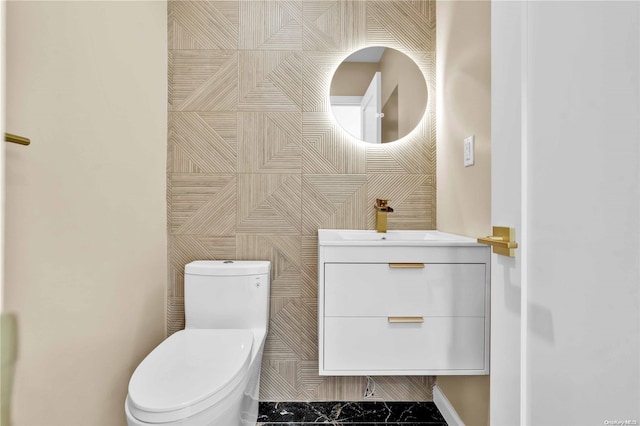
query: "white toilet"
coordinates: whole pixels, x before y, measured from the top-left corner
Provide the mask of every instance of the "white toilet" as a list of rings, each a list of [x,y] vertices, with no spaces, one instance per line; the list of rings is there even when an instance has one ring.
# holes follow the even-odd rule
[[[270,283],[269,279],[270,261],[196,261],[185,265],[184,295],[186,328],[172,335],[156,347],[139,365],[130,379],[125,407],[128,425],[233,426],[255,424],[257,419],[260,370],[268,323]]]

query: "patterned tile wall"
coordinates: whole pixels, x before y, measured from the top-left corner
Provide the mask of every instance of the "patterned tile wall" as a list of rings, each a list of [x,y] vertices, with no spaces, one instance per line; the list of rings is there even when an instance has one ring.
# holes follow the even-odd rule
[[[377,147],[354,141],[335,125],[328,109],[328,86],[332,72],[349,52],[372,45],[392,46],[411,56],[425,73],[431,95],[435,86],[435,1],[345,0],[177,1],[168,2],[169,48],[169,118],[168,185],[169,251],[168,334],[184,328],[183,285],[184,264],[197,259],[263,259],[272,261],[271,320],[264,356],[261,395],[262,400],[361,400],[365,384],[363,377],[319,377],[317,362],[317,228],[374,229],[374,198],[390,198],[395,211],[389,218],[390,229],[435,229],[435,98],[430,96],[427,115],[417,130],[401,142]],[[385,400],[430,400],[433,377],[378,377],[377,398]]]

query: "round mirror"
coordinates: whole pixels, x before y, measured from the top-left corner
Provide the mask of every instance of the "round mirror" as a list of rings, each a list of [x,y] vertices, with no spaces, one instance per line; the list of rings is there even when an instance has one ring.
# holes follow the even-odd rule
[[[417,126],[424,115],[427,103],[427,86],[423,74],[415,62],[406,55],[392,48],[376,46],[359,50],[347,57],[336,70],[333,76],[330,89],[330,102],[334,117],[344,130],[359,140],[371,143],[385,143],[395,141],[407,135]]]

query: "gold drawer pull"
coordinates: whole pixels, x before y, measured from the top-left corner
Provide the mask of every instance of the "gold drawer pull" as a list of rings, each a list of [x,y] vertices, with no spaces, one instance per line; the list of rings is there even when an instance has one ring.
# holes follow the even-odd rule
[[[425,267],[424,263],[389,263],[389,267],[392,268],[423,268]]]
[[[424,321],[424,317],[414,316],[389,316],[388,318],[388,322],[391,323],[423,323]]]

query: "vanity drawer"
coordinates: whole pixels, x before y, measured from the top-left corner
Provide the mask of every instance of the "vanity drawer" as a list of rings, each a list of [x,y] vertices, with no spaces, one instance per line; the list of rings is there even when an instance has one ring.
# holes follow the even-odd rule
[[[412,268],[392,267],[387,263],[325,263],[324,306],[324,316],[331,316],[469,316],[485,316],[485,264],[442,263],[436,264],[424,264],[424,267]]]
[[[485,368],[485,322],[484,318],[462,317],[447,317],[425,318],[423,323],[389,323],[387,317],[326,317],[324,321],[324,345],[323,368],[327,374],[340,374],[340,371],[365,371],[369,374],[392,374],[397,371],[406,374],[424,374],[424,370],[477,370],[480,375]]]

